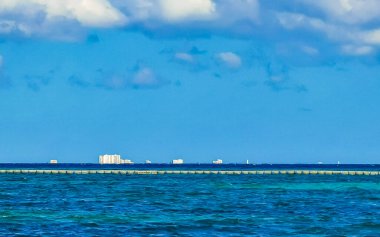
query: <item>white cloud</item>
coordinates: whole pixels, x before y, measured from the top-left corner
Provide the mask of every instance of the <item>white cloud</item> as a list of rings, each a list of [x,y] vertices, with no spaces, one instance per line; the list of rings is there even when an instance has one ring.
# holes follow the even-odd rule
[[[133,76],[132,81],[131,81],[133,86],[142,87],[153,87],[158,85],[159,83],[154,73],[151,69],[147,67],[143,67],[143,68],[138,69]]]
[[[160,21],[173,23],[177,23],[185,21],[198,20],[206,20],[212,18],[214,15],[216,10],[215,7],[216,5],[213,0],[180,0],[182,1],[174,0],[131,0],[127,1],[123,0],[112,0],[113,4],[127,14],[131,21],[142,23],[149,23],[146,21],[152,20],[156,20]]]
[[[240,67],[242,63],[241,59],[237,54],[230,52],[222,52],[218,54],[217,53],[217,58],[224,64],[228,67],[233,68],[238,68]]]
[[[368,44],[379,45],[380,45],[380,29],[374,29],[372,30],[362,31],[358,37],[359,37],[359,39]]]
[[[349,55],[361,56],[370,54],[374,52],[374,48],[370,46],[365,46],[349,45],[345,45],[343,46],[342,47],[342,52]]]
[[[188,34],[188,35],[208,33],[215,34],[256,37],[269,32],[276,32],[277,27],[295,31],[300,29],[325,36],[327,40],[339,46],[342,53],[351,54],[358,54],[375,50],[380,46],[380,0],[284,0],[290,7],[284,7],[285,4],[273,4],[262,1],[262,7],[259,0],[0,0],[0,37],[7,34],[11,37],[38,37],[63,40],[77,40],[85,37],[88,28],[108,28],[132,26],[145,32],[167,35]],[[232,53],[223,55],[223,53],[217,56],[219,60],[229,67],[234,68],[242,66],[240,56]],[[184,62],[194,62],[194,55],[179,52],[173,57]],[[310,55],[323,54],[316,49],[300,45],[302,51]],[[282,35],[270,35],[279,39]],[[278,21],[272,21],[274,15]]]
[[[125,23],[126,18],[119,10],[114,7],[106,0],[67,0],[63,1],[59,0],[2,0],[0,4],[0,14],[12,13],[14,14],[21,15],[27,24],[27,20],[34,19],[43,16],[44,20],[49,21],[58,21],[62,19],[73,20],[79,22],[81,25],[91,27],[105,27],[121,25]]]
[[[189,19],[207,19],[212,18],[215,13],[215,3],[211,0],[160,0],[160,5],[162,12],[163,18],[169,21],[174,21],[172,22],[179,21]]]
[[[80,32],[85,32],[87,28],[107,27],[108,28],[132,25],[137,26],[149,31],[160,33],[162,28],[171,27],[189,27],[189,29],[198,29],[209,30],[210,32],[222,30],[241,34],[253,32],[254,26],[259,20],[259,0],[253,0],[160,0],[0,0],[0,34],[10,34],[19,36],[56,38],[60,39],[71,38],[69,34],[76,35]]]
[[[380,1],[376,0],[314,0],[301,0],[300,2],[316,7],[324,12],[327,17],[335,21],[339,21],[344,23],[351,24],[365,23],[380,19],[379,8],[380,10]]]
[[[112,0],[112,3],[124,12],[132,22],[143,24],[144,26],[149,27],[165,24],[176,24],[187,23],[195,21],[201,21],[204,23],[199,27],[206,27],[210,29],[215,28],[226,27],[236,22],[247,21],[255,22],[258,21],[259,9],[259,4],[258,0],[224,0],[222,1],[210,0],[131,0],[127,1],[123,0]]]
[[[260,5],[258,0],[224,0],[219,2],[216,6],[217,10],[217,13],[219,17],[219,22],[224,22],[232,23],[236,22],[243,21],[257,22],[259,19],[259,15]]]
[[[190,63],[194,62],[194,58],[191,54],[180,52],[179,52],[174,55],[175,59],[179,60],[180,61]]]
[[[127,19],[125,15],[116,8],[107,0],[20,0],[2,0],[0,3],[0,34],[20,34],[26,36],[41,36],[55,38],[55,34],[60,31],[62,35],[78,31],[76,28],[99,27],[115,27],[127,24]]]
[[[95,72],[87,72],[87,74],[74,74],[69,77],[68,81],[71,85],[80,87],[84,88],[91,87],[95,87],[112,90],[118,90],[130,88],[143,89],[155,89],[165,85],[169,84],[169,81],[164,81],[161,77],[156,75],[154,71],[151,68],[143,66],[137,65],[131,71],[123,72],[116,72],[111,70],[107,70],[99,69]]]
[[[304,4],[309,7],[318,9],[323,14],[318,14],[316,10],[306,13],[308,11],[300,12],[279,12],[276,14],[279,22],[283,27],[289,30],[303,29],[309,31],[315,31],[326,35],[329,40],[339,43],[341,48],[341,53],[352,55],[368,55],[373,53],[380,44],[380,29],[378,25],[380,20],[380,14],[378,10],[380,7],[380,1],[376,0],[335,0],[337,1],[323,0],[316,1],[310,0],[299,0],[298,2]]]
[[[285,28],[291,30],[295,29],[300,28],[311,31],[317,31],[326,35],[330,39],[339,42],[347,43],[352,44],[367,44],[371,45],[380,44],[380,29],[370,30],[361,30],[359,27],[355,28],[347,26],[327,22],[321,19],[316,18],[307,16],[303,14],[283,12],[284,13],[278,13],[277,16],[280,24]]]
[[[130,20],[134,22],[142,22],[148,20],[152,18],[157,18],[159,15],[160,8],[159,1],[155,0],[127,0],[129,1],[121,0],[112,0],[113,5],[119,9],[127,15]]]
[[[298,13],[282,12],[277,14],[277,18],[279,22],[284,28],[292,30],[293,29],[302,28],[310,30],[317,30],[328,34],[332,36],[334,32],[338,33],[338,28],[333,25],[329,24],[322,20],[317,18],[307,16],[307,15],[302,14]]]

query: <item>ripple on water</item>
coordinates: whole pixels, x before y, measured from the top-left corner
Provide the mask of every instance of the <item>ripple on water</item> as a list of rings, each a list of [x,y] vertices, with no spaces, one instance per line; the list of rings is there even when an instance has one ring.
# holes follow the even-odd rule
[[[239,235],[244,236],[258,234],[266,236],[275,235],[287,236],[292,235],[377,235],[380,231],[380,184],[378,177],[306,176],[201,176],[193,175],[141,176],[93,175],[74,176],[64,175],[26,175],[0,174],[0,236],[16,234],[32,236],[49,235],[108,235],[121,236],[126,234],[134,236],[145,236],[151,234],[159,236],[175,235],[188,236],[213,236]]]

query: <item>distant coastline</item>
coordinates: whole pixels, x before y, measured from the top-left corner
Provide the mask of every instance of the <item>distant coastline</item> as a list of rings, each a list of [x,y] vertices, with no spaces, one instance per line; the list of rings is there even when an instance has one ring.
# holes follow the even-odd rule
[[[380,171],[380,164],[251,164],[231,163],[221,164],[199,163],[169,164],[171,163],[155,163],[147,164],[143,163],[125,164],[109,164],[87,163],[59,163],[55,164],[45,163],[0,163],[0,169],[51,169],[96,170],[105,170],[109,169],[118,170],[336,170],[341,171],[359,170]]]

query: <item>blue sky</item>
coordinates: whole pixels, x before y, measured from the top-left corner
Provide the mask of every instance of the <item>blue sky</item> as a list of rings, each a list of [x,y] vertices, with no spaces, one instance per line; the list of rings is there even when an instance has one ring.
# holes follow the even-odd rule
[[[187,162],[208,162],[219,157],[226,162],[243,162],[247,159],[257,163],[315,163],[319,161],[327,163],[380,163],[380,128],[379,124],[380,80],[379,54],[380,40],[380,2],[376,0],[338,0],[334,1],[288,0],[279,1],[239,0],[39,0],[1,0],[0,8],[0,162],[46,162],[51,159],[57,159],[61,162],[97,162],[97,155],[105,153],[117,153],[136,162],[142,162],[149,159],[155,162],[165,162],[181,156]]]

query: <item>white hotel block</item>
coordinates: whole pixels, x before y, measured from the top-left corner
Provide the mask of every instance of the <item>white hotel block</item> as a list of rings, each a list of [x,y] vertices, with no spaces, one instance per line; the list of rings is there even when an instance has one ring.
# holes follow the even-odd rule
[[[130,160],[126,159],[121,159],[121,156],[116,154],[112,155],[104,154],[106,155],[100,155],[99,158],[99,164],[132,164],[134,163]]]
[[[183,164],[184,163],[183,159],[174,159],[173,161],[172,159],[172,164]]]
[[[212,164],[221,164],[224,162],[220,159],[219,159],[212,161]]]

